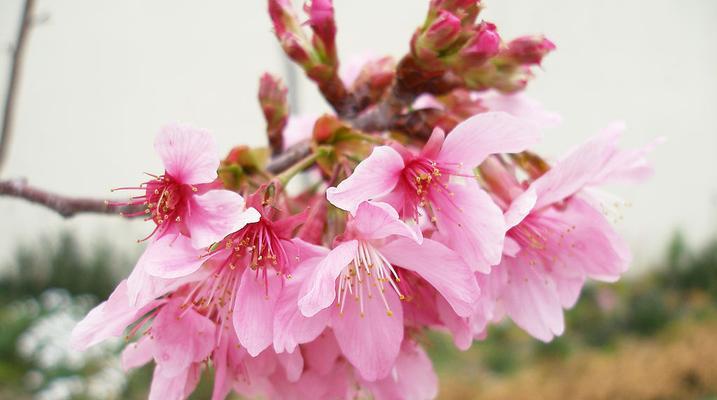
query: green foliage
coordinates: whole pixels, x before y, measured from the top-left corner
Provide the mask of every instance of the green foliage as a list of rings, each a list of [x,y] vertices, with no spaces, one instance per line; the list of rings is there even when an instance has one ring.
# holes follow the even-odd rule
[[[50,288],[63,288],[73,295],[91,294],[97,299],[106,299],[119,280],[129,271],[130,261],[128,257],[117,254],[108,242],[100,242],[93,245],[88,254],[84,253],[76,238],[67,232],[63,232],[54,240],[45,238],[36,243],[23,245],[15,253],[14,259],[1,271],[6,272],[0,278],[0,300],[4,303],[14,300],[39,297],[41,293]]]

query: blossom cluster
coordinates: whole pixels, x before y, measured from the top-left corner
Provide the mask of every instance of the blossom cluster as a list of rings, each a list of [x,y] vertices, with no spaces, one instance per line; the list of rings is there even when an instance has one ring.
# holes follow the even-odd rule
[[[329,399],[368,396],[379,399],[428,399],[437,396],[437,378],[420,341],[426,329],[448,332],[460,350],[485,337],[489,326],[508,318],[536,338],[547,342],[564,331],[563,310],[574,305],[587,279],[614,282],[627,270],[630,250],[609,223],[617,200],[597,190],[600,185],[616,181],[639,182],[652,172],[644,158],[651,147],[624,151],[616,145],[624,128],[616,123],[551,164],[530,150],[559,118],[520,94],[504,94],[524,88],[531,71],[555,45],[542,37],[530,36],[503,43],[494,24],[476,20],[482,6],[475,0],[432,0],[426,22],[413,36],[410,53],[396,67],[386,58],[369,59],[352,68],[340,70],[334,42],[336,31],[331,0],[315,0],[306,6],[313,37],[309,39],[287,1],[269,0],[269,10],[277,34],[288,55],[308,72],[337,113],[314,118],[289,118],[285,88],[268,74],[262,78],[259,95],[273,152],[278,159],[304,142],[309,153],[285,168],[268,168],[265,151],[239,146],[221,160],[212,135],[180,123],[163,128],[154,144],[165,170],[133,189],[141,192],[126,204],[142,207],[137,214],[153,225],[145,250],[131,274],[73,330],[73,344],[82,350],[110,337],[125,336],[129,342],[121,357],[126,370],[155,362],[150,399],[184,399],[192,393],[205,369],[213,369],[213,399],[223,399],[232,391],[245,396],[284,399]],[[380,129],[365,123],[368,115],[386,116],[383,110],[394,108],[396,124]],[[302,171],[309,183],[297,191],[287,190],[287,183]],[[428,134],[416,134],[408,114],[431,128]],[[409,88],[413,95],[409,104],[395,109],[396,99],[406,99]]]

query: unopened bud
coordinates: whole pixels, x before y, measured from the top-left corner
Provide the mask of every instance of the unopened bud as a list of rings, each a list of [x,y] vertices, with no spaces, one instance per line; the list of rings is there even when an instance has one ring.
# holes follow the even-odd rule
[[[553,42],[552,42],[543,36],[523,36],[509,42],[507,47],[506,56],[521,64],[536,65],[540,65],[544,56],[556,48]]]
[[[298,25],[298,23],[290,4],[289,0],[268,0],[268,6],[269,12],[277,37],[281,36],[288,31],[294,31]]]
[[[280,44],[288,56],[293,60],[304,67],[309,67],[311,59],[310,54],[311,50],[306,42],[300,37],[291,32],[287,32],[279,37]]]
[[[450,12],[441,10],[438,16],[418,39],[417,46],[423,46],[435,51],[440,51],[450,46],[459,36],[461,32],[461,24],[460,19]]]
[[[373,90],[383,91],[386,88],[392,83],[395,73],[395,62],[393,58],[389,56],[367,61],[362,67],[357,77],[353,83],[353,87],[369,87]]]
[[[472,25],[480,12],[481,8],[480,0],[432,0],[429,7],[429,11],[427,23],[431,23],[434,19],[439,18],[441,11],[447,11],[457,16],[462,21],[464,25]]]
[[[285,52],[291,59],[305,67],[310,66],[311,56],[311,46],[304,34],[296,16],[288,0],[269,0],[268,3],[269,12],[273,25],[276,36]]]
[[[316,120],[313,130],[313,136],[314,140],[318,143],[325,143],[331,141],[334,137],[337,132],[345,126],[334,116],[328,114],[324,114]]]
[[[336,34],[336,28],[333,5],[331,0],[312,0],[304,4],[304,9],[309,16],[309,24],[316,36],[323,44],[327,48],[333,48]]]
[[[472,66],[481,64],[497,54],[500,48],[500,38],[493,23],[483,22],[475,27],[475,33],[472,37],[461,50],[460,53],[462,63]]]
[[[260,78],[260,83],[258,97],[267,125],[266,131],[271,148],[275,154],[283,149],[283,130],[287,124],[288,114],[287,89],[279,78],[273,76],[270,74],[266,73]]]

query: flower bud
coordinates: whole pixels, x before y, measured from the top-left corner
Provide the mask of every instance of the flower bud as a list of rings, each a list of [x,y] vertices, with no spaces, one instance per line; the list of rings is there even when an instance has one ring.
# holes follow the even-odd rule
[[[298,25],[297,21],[290,4],[289,0],[268,0],[268,6],[269,12],[277,37],[281,36],[288,31],[294,31]]]
[[[483,22],[475,27],[475,32],[473,36],[460,51],[461,61],[470,66],[480,65],[498,53],[500,48],[500,38],[493,23]]]
[[[336,28],[333,5],[331,0],[312,0],[304,4],[304,9],[310,17],[308,22],[317,39],[321,41],[324,47],[333,49],[335,41],[336,32]]]
[[[308,44],[299,36],[291,32],[287,32],[279,37],[280,44],[288,56],[293,60],[304,67],[307,68],[311,66],[311,58],[310,54],[311,50]]]
[[[289,0],[269,0],[268,3],[269,12],[276,36],[285,52],[290,58],[305,68],[309,67],[311,63],[311,55],[312,49],[302,30],[297,18],[290,4]]]
[[[324,143],[332,141],[334,139],[337,132],[345,126],[334,116],[328,114],[324,114],[316,120],[313,130],[313,138],[318,143]]]
[[[427,23],[431,23],[434,19],[439,18],[442,11],[447,11],[457,16],[462,21],[464,25],[471,25],[473,24],[481,9],[480,0],[432,0],[429,7],[429,11]]]
[[[417,44],[431,49],[435,51],[439,51],[448,47],[459,37],[461,30],[461,23],[458,17],[447,11],[441,10],[438,16],[419,38]]]
[[[266,131],[270,145],[274,153],[280,151],[283,147],[283,138],[282,134],[283,130],[286,125],[288,116],[287,89],[279,78],[273,76],[270,74],[266,73],[260,78],[260,83],[258,97],[267,125]]]
[[[358,75],[354,81],[352,86],[356,88],[365,86],[369,87],[373,90],[377,90],[382,91],[388,87],[393,81],[395,73],[395,62],[393,58],[389,56],[379,58],[367,61],[361,68]]]
[[[506,52],[506,56],[521,64],[536,65],[540,65],[544,56],[557,47],[549,40],[543,36],[524,36],[513,40],[508,43],[508,48]]]

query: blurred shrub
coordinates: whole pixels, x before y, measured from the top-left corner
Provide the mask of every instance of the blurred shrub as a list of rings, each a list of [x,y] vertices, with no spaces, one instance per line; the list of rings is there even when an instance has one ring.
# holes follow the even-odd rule
[[[44,238],[35,243],[22,245],[15,253],[13,260],[1,270],[3,274],[0,278],[0,301],[7,302],[13,300],[37,297],[49,288],[62,288],[72,295],[91,294],[97,299],[106,299],[116,284],[128,272],[132,261],[128,258],[135,255],[121,256],[106,242],[95,243],[88,249],[82,249],[76,238],[68,232],[63,232],[56,238]]]

